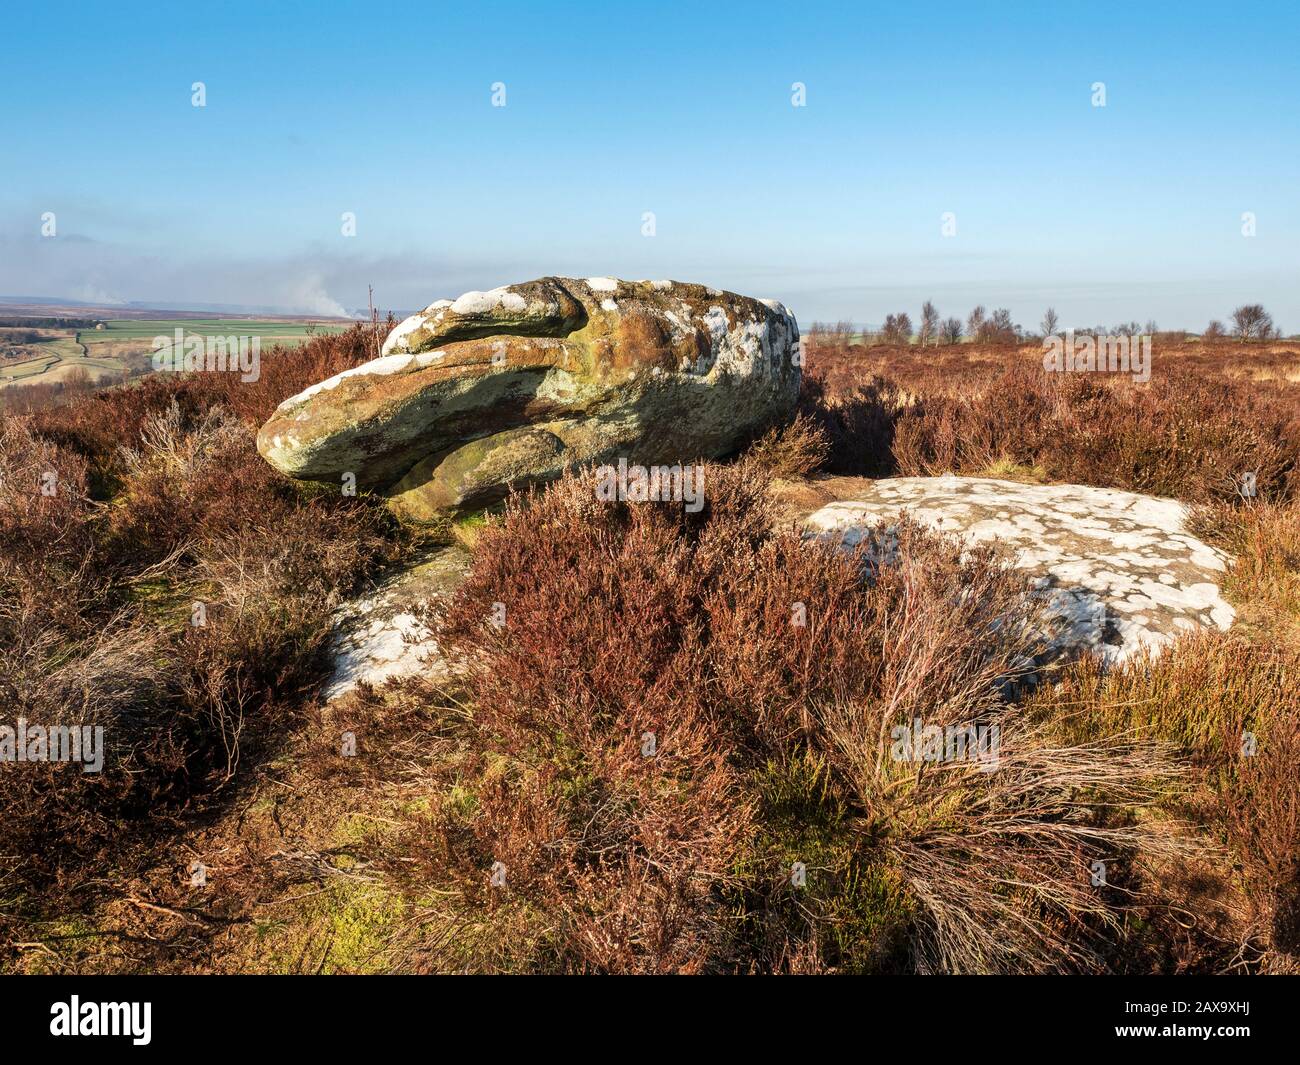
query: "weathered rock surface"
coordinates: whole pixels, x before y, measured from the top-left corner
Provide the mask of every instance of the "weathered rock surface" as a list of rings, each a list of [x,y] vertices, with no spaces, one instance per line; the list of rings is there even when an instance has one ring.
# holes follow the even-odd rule
[[[797,322],[781,305],[683,282],[550,278],[436,302],[392,330],[379,358],[319,383],[282,403],[258,434],[258,450],[274,467],[295,478],[336,482],[350,472],[361,487],[387,491],[396,510],[419,520],[452,509],[478,507],[503,496],[509,486],[551,479],[568,464],[611,461],[621,456],[640,464],[673,463],[722,456],[794,408],[800,381]]]
[[[805,519],[813,534],[834,537],[853,547],[881,522],[897,518],[901,511],[936,529],[995,546],[1012,565],[1024,570],[1048,602],[1047,612],[1058,625],[1053,647],[1059,654],[1089,648],[1109,662],[1121,661],[1143,649],[1157,651],[1182,633],[1202,626],[1227,630],[1236,614],[1219,592],[1228,557],[1186,532],[1187,507],[1175,501],[1122,491],[1075,485],[1031,485],[992,479],[948,476],[850,481],[851,497],[822,506]]]
[[[389,578],[370,595],[347,604],[337,612],[329,650],[335,663],[324,694],[327,700],[335,699],[364,683],[376,686],[417,673],[436,680],[450,673],[429,623],[431,612],[452,595],[468,571],[469,555],[459,547],[449,547]]]

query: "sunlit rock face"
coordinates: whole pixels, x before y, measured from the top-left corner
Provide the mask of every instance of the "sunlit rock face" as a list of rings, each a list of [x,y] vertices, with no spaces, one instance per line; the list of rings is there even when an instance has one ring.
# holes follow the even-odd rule
[[[550,277],[434,303],[394,328],[377,359],[323,381],[284,401],[258,433],[258,450],[274,467],[295,478],[334,482],[351,473],[359,487],[385,491],[397,511],[416,519],[491,503],[514,487],[556,478],[568,465],[624,459],[637,464],[670,464],[724,456],[793,411],[800,385],[799,332],[795,318],[780,304],[683,282]]]
[[[1236,616],[1219,591],[1228,557],[1186,532],[1187,508],[1176,501],[1116,490],[1076,485],[1030,485],[984,478],[949,476],[889,479],[855,484],[853,498],[827,504],[808,516],[805,523],[810,532],[853,547],[869,537],[875,550],[888,555],[888,523],[904,511],[928,526],[975,543],[992,545],[1008,563],[1024,571],[1044,599],[1054,625],[1053,650],[1059,653],[1094,651],[1109,663],[1120,662],[1142,650],[1157,652],[1182,633],[1204,627],[1227,630]]]

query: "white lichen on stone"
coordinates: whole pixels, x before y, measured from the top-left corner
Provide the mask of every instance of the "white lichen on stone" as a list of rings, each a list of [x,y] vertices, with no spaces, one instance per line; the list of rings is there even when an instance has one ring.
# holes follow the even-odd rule
[[[389,681],[419,673],[434,680],[448,676],[448,667],[425,616],[455,590],[467,571],[468,557],[458,548],[449,548],[385,581],[373,594],[347,604],[335,613],[330,649],[334,667],[325,690],[325,698],[332,701],[363,683],[378,687]]]
[[[634,454],[638,446],[662,449],[676,435],[685,451],[724,455],[756,428],[784,415],[796,402],[800,376],[797,322],[780,306],[681,282],[628,282],[609,277],[569,279],[551,277],[434,302],[391,332],[379,358],[318,383],[285,401],[258,434],[258,450],[278,469],[297,478],[333,481],[341,471],[352,471],[367,489],[390,490],[426,458],[481,435],[467,413],[482,410],[484,425],[494,425],[494,405],[533,397],[578,415],[582,428],[563,443],[581,462],[617,447]],[[510,359],[487,370],[483,351],[507,345]],[[364,387],[368,375],[397,375],[375,388]],[[484,484],[484,496],[502,486]],[[356,376],[362,384],[339,385]]]
[[[285,410],[305,401],[320,392],[333,390],[345,379],[356,376],[385,376],[399,373],[417,364],[417,357],[407,353],[395,353],[387,355],[383,355],[359,366],[350,368],[313,385],[282,402],[277,409]]]
[[[970,542],[993,545],[1010,564],[1029,573],[1059,628],[1054,641],[1058,651],[1089,648],[1109,662],[1121,661],[1144,649],[1157,652],[1181,633],[1197,627],[1229,629],[1236,613],[1221,595],[1218,579],[1226,568],[1227,556],[1185,532],[1188,509],[1177,501],[1117,490],[1075,485],[1028,485],[1000,480],[947,476],[934,478],[902,478],[874,481],[865,496],[824,506],[805,521],[809,529],[853,547],[877,524],[894,520],[904,511],[921,523]]]
[[[726,310],[719,306],[714,306],[709,308],[704,317],[704,321],[712,336],[715,343],[720,341],[726,336],[729,326]]]
[[[524,297],[503,287],[484,292],[480,291],[471,291],[463,294],[451,303],[450,309],[453,313],[463,315],[476,315],[489,314],[498,307],[502,307],[509,311],[522,312],[527,309],[527,302]]]
[[[406,318],[389,333],[381,348],[381,355],[386,355],[394,351],[403,351],[408,349],[408,336],[423,327],[426,322],[425,313],[417,313]]]

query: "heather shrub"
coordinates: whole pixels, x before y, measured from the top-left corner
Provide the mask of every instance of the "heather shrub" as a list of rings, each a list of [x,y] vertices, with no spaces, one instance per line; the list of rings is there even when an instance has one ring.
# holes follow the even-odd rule
[[[0,541],[5,547],[0,553],[0,572],[11,578],[25,564],[75,563],[89,548],[89,523],[91,516],[85,463],[77,456],[33,434],[23,420],[0,416]]]
[[[1121,732],[1170,744],[1200,769],[1198,776],[1210,790],[1213,801],[1194,812],[1214,837],[1228,844],[1255,908],[1256,934],[1276,951],[1297,952],[1295,878],[1300,864],[1300,778],[1295,771],[1300,721],[1300,658],[1294,650],[1262,640],[1251,642],[1234,633],[1203,632],[1184,637],[1155,660],[1137,659],[1105,672],[1088,659],[1063,672],[1059,684],[1041,691],[1025,708],[1065,743],[1080,743]]]
[[[776,478],[793,478],[806,476],[818,470],[825,461],[831,446],[825,430],[816,424],[805,414],[799,413],[789,425],[772,429],[752,444],[746,454],[750,460]]]
[[[1238,747],[1225,801],[1228,836],[1235,856],[1242,863],[1261,930],[1274,951],[1300,958],[1300,781],[1296,778],[1300,759],[1300,656],[1292,656],[1288,671],[1289,691],[1271,708],[1253,745]]]
[[[9,916],[16,920],[58,911],[75,890],[81,906],[103,889],[105,861],[127,872],[184,819],[217,807],[244,767],[274,753],[309,700],[326,667],[323,651],[333,606],[405,549],[405,537],[375,499],[289,482],[256,454],[251,416],[281,390],[305,387],[308,375],[365,357],[362,329],[324,338],[291,353],[256,397],[236,402],[230,375],[157,375],[137,385],[82,397],[68,405],[0,423],[0,687],[0,721],[12,726],[20,715],[35,725],[104,728],[104,771],[84,774],[76,763],[28,763],[0,774],[0,884]],[[57,471],[57,492],[41,493],[41,474]]]
[[[844,392],[833,389],[825,378],[804,373],[799,403],[800,414],[827,442],[827,451],[821,466],[830,473],[884,476],[893,471],[892,448],[895,416],[901,401],[896,389],[883,380],[875,378]]]
[[[1160,389],[1125,383],[1102,384],[1087,376],[1052,376],[1024,365],[1015,367],[979,393],[959,398],[923,398],[900,414],[895,427],[894,454],[902,474],[976,473],[1000,459],[1028,466],[1041,466],[1052,480],[1119,488],[1199,502],[1238,498],[1242,474],[1253,471],[1261,498],[1284,498],[1294,490],[1300,436],[1289,437],[1289,412],[1256,398],[1248,389],[1180,378],[1161,382]]]
[[[1261,731],[1280,708],[1300,697],[1292,682],[1295,665],[1284,652],[1265,643],[1250,642],[1233,633],[1197,631],[1182,638],[1158,656],[1138,656],[1106,671],[1090,660],[1081,661],[1062,673],[1055,685],[1029,700],[1053,721],[1060,735],[1071,740],[1088,740],[1125,731],[1175,746],[1203,766],[1219,767],[1239,749],[1243,731]]]
[[[693,515],[677,504],[602,504],[585,474],[571,475],[532,499],[518,498],[479,534],[473,570],[445,618],[444,646],[463,665],[462,688],[444,722],[457,750],[430,769],[431,811],[416,819],[407,875],[440,885],[438,932],[416,950],[422,966],[540,971],[988,971],[1085,969],[1098,965],[1094,936],[1116,924],[1123,902],[1091,888],[1089,863],[1151,845],[1141,828],[1099,816],[1092,802],[1139,803],[1165,771],[1156,748],[1116,740],[1061,747],[1005,699],[1039,648],[1040,616],[1021,579],[989,556],[905,523],[896,532],[895,561],[886,565],[772,528],[764,474],[751,462],[707,469],[705,510]],[[894,728],[915,718],[937,726],[979,723],[1001,729],[1000,768],[992,774],[970,760],[936,764],[896,760]]]
[[[831,439],[830,472],[855,474],[926,476],[951,472],[978,475],[995,466],[1041,470],[1045,479],[1127,489],[1205,503],[1240,499],[1243,475],[1255,474],[1255,494],[1260,501],[1289,499],[1300,489],[1300,405],[1295,402],[1295,352],[1259,350],[1247,360],[1203,354],[1198,347],[1156,355],[1160,376],[1148,384],[1136,384],[1121,374],[1045,374],[1039,347],[1008,350],[986,345],[919,349],[858,349],[832,341],[819,341],[811,350],[802,407]],[[1278,376],[1260,381],[1261,372]]]
[[[1251,502],[1236,506],[1221,503],[1197,508],[1192,517],[1192,527],[1196,533],[1230,552],[1234,557],[1224,584],[1225,592],[1238,608],[1239,623],[1272,635],[1300,649],[1300,501],[1292,500],[1284,503]]]
[[[145,418],[138,432],[138,445],[121,448],[119,484],[110,513],[110,553],[133,569],[158,562],[180,551],[194,555],[196,535],[229,532],[221,518],[228,501],[239,497],[240,482],[252,481],[255,494],[273,495],[271,480],[251,444],[247,430],[225,408],[212,408],[195,417],[185,418],[177,402]]]
[[[0,603],[0,721],[15,729],[19,718],[42,728],[103,728],[102,760],[107,772],[83,773],[81,764],[55,761],[8,765],[0,776],[0,808],[5,813],[0,828],[0,866],[6,886],[47,883],[82,860],[103,856],[130,817],[149,817],[155,801],[185,773],[187,738],[194,722],[173,701],[177,671],[147,627],[128,611],[72,630],[8,598]]]

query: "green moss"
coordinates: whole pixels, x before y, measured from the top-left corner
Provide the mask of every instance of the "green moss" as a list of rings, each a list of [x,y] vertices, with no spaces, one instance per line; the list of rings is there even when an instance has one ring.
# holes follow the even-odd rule
[[[875,845],[880,832],[864,822],[838,795],[828,768],[819,756],[805,751],[782,763],[770,762],[757,771],[761,831],[737,873],[744,880],[768,886],[777,877],[787,898],[772,900],[769,889],[756,904],[748,899],[741,905],[777,915],[791,937],[814,941],[828,966],[844,972],[871,973],[901,969],[914,907],[898,874],[883,863],[882,850]],[[803,884],[792,882],[796,862],[803,866]]]
[[[431,798],[427,795],[422,795],[415,798],[402,802],[398,808],[400,814],[410,818],[416,818],[428,815],[433,809]]]
[[[326,964],[336,971],[353,972],[380,972],[383,966],[378,957],[405,908],[399,897],[374,886],[354,886],[339,891],[335,906],[328,915],[331,938],[331,948]]]
[[[459,785],[455,785],[449,791],[443,802],[444,809],[451,814],[461,820],[469,820],[478,809],[479,805],[479,798],[472,791]]]
[[[470,548],[475,544],[481,532],[489,523],[492,513],[501,510],[501,506],[467,513],[456,519],[453,523],[453,536],[463,544]]]
[[[89,953],[102,951],[106,942],[88,917],[71,913],[40,924],[31,939],[42,944],[44,949],[27,949],[18,954],[13,966],[6,964],[0,970],[7,973],[34,975],[50,975],[80,969],[82,961]]]
[[[407,908],[400,896],[377,884],[352,881],[334,881],[322,892],[302,901],[292,915],[259,922],[254,927],[257,957],[264,960],[268,971],[277,973],[320,972],[324,974],[384,972],[388,966],[385,951]]]
[[[333,845],[337,847],[352,847],[364,844],[373,832],[369,819],[363,814],[356,813],[344,815],[336,825],[332,838]]]
[[[450,511],[476,510],[500,500],[506,493],[508,485],[516,482],[558,476],[563,467],[564,442],[543,427],[525,427],[507,430],[472,440],[450,451],[437,453],[419,462],[389,491],[389,505],[399,516],[413,522],[432,522]]]
[[[211,600],[191,583],[182,583],[166,577],[132,581],[127,587],[127,598],[139,608],[144,616],[169,631],[181,631],[191,623],[193,605],[195,601]]]

